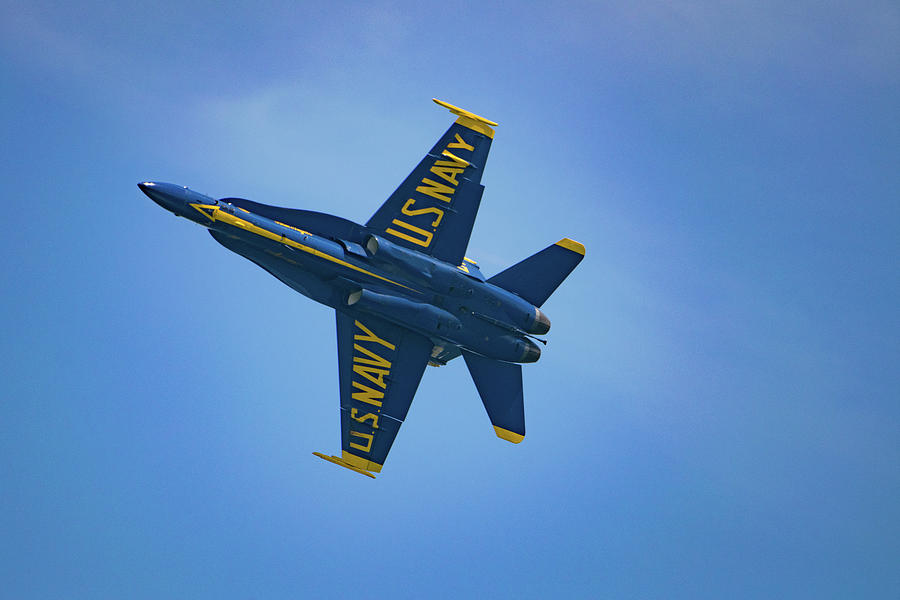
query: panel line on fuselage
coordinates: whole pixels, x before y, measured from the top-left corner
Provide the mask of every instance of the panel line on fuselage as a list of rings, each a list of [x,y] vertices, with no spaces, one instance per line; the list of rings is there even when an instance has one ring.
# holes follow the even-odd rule
[[[217,205],[190,204],[193,207],[214,222],[219,221],[242,229],[249,232],[287,245],[312,255],[380,280],[393,284],[416,293],[421,293],[420,291],[379,275],[336,257],[291,239],[281,234],[269,230],[222,210]],[[306,232],[286,225],[286,227],[310,235]],[[207,214],[203,209],[210,210]]]

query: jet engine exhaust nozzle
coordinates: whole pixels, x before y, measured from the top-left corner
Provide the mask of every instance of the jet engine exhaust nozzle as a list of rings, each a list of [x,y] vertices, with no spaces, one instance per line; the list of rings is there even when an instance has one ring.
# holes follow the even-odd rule
[[[534,321],[527,331],[529,333],[537,335],[542,335],[547,333],[550,329],[551,324],[549,319],[539,308],[535,308],[535,316]]]
[[[541,355],[541,351],[540,347],[530,340],[526,339],[525,342],[525,348],[519,362],[526,363],[532,363],[537,361]]]

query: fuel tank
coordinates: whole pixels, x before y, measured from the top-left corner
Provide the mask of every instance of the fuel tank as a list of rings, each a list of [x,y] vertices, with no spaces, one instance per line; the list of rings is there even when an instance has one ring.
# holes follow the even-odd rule
[[[366,289],[361,289],[349,293],[346,299],[346,305],[363,311],[382,316],[401,325],[414,328],[430,336],[444,338],[453,332],[461,329],[461,323],[457,318],[448,312],[429,304],[417,302],[400,297],[377,293]]]

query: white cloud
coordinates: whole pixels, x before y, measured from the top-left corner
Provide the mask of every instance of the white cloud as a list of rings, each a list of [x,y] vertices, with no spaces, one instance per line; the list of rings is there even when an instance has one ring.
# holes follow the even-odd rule
[[[51,70],[73,78],[93,74],[108,60],[88,44],[72,33],[53,26],[35,5],[22,4],[13,7],[4,7],[0,21],[0,30],[4,44],[10,53],[23,62],[35,64],[41,68]]]
[[[591,4],[589,10],[553,16],[564,40],[586,47],[597,48],[618,58],[672,68],[712,69],[719,73],[724,69],[756,69],[800,71],[818,75],[860,77],[872,80],[896,80],[900,73],[900,4],[885,0],[862,3],[787,3],[775,1],[714,2],[702,0],[650,0],[636,3]]]

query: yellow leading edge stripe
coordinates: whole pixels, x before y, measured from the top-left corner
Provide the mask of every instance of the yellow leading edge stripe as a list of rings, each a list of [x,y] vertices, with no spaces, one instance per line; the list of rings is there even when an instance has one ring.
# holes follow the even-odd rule
[[[219,221],[232,225],[272,240],[280,242],[297,249],[356,271],[418,293],[417,290],[376,274],[323,252],[257,226],[245,220],[223,211],[216,205],[190,204],[196,210],[214,222]],[[208,209],[208,213],[201,209]],[[292,229],[297,229],[289,226]],[[305,233],[301,230],[296,230]]]
[[[564,238],[554,244],[562,247],[566,249],[577,253],[583,256],[585,255],[585,247],[580,243],[574,240],[568,238]]]

